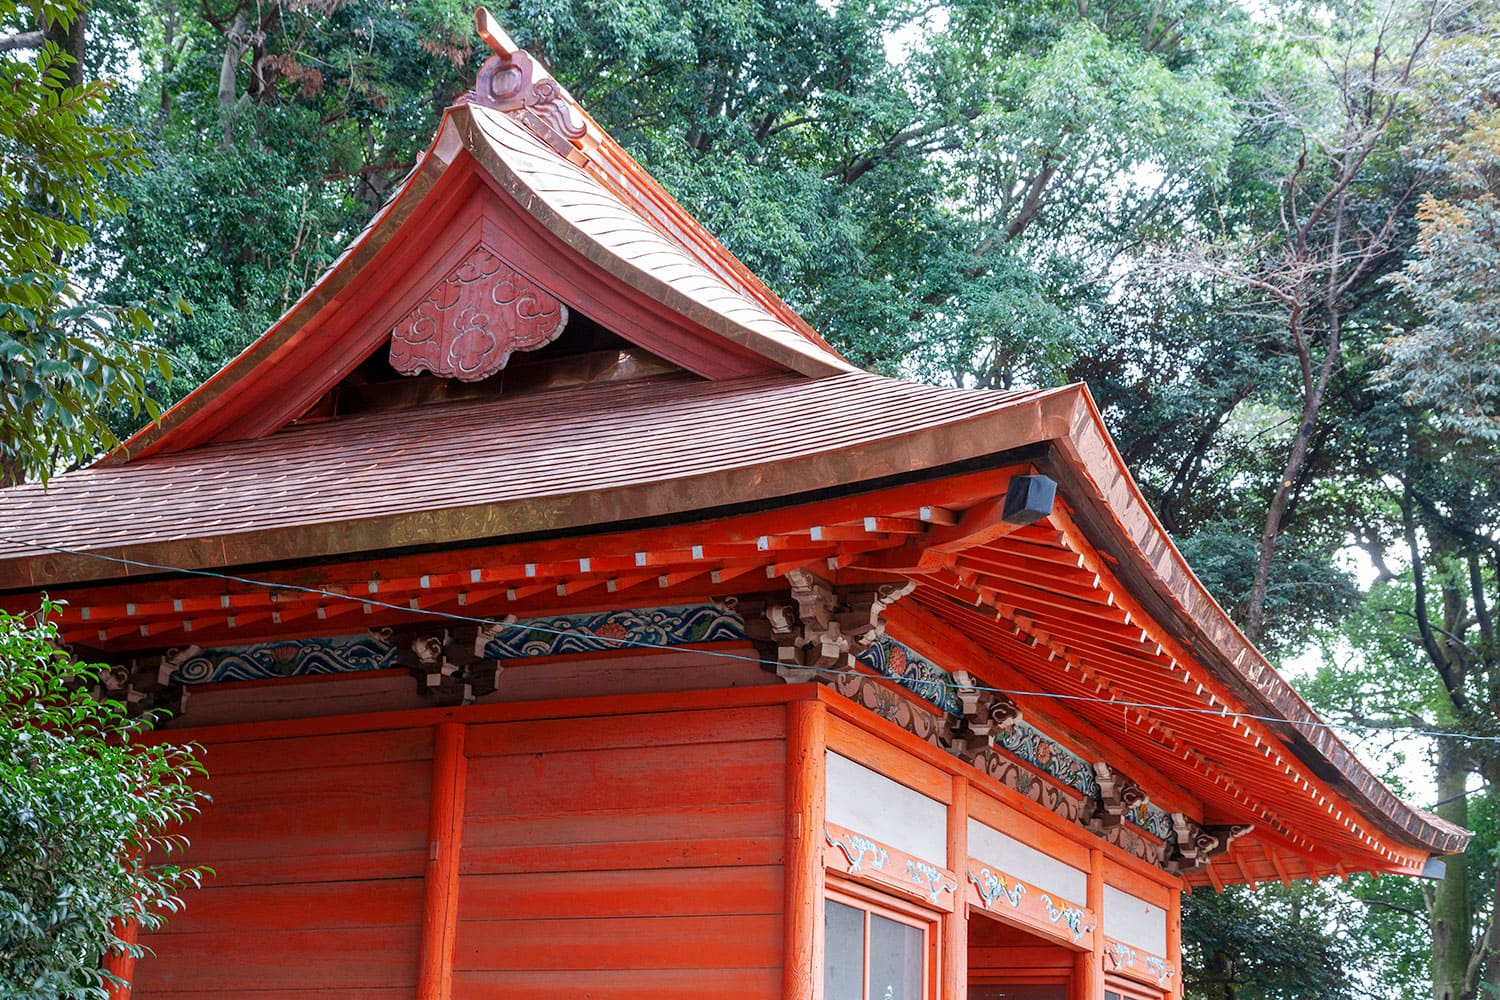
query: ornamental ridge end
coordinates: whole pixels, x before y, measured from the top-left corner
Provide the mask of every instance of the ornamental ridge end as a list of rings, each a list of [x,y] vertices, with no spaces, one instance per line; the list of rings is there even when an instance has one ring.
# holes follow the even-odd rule
[[[600,143],[597,128],[574,99],[537,60],[513,41],[486,8],[480,7],[475,10],[476,31],[494,53],[480,67],[471,103],[505,113],[525,126],[559,155],[580,166],[588,162],[590,152]]]

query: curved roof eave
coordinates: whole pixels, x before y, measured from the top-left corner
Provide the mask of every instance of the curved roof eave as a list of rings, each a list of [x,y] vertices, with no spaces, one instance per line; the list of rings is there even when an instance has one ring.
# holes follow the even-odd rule
[[[1388,789],[1316,714],[1241,631],[1198,579],[1146,502],[1109,435],[1097,407],[1085,387],[1066,435],[1052,442],[1066,460],[1047,463],[1047,469],[1079,504],[1088,503],[1087,515],[1077,518],[1093,544],[1114,559],[1121,579],[1161,623],[1187,641],[1204,665],[1229,684],[1251,713],[1282,721],[1269,723],[1295,756],[1306,766],[1359,807],[1397,841],[1438,855],[1463,851],[1470,833],[1403,801]]]

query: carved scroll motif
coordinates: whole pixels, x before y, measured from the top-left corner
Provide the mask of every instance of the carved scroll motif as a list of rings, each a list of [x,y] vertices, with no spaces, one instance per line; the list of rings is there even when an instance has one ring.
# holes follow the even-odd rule
[[[486,655],[486,644],[499,629],[515,620],[510,616],[508,621],[451,632],[447,630],[426,631],[381,629],[382,637],[396,647],[397,663],[406,667],[417,681],[419,691],[430,701],[441,706],[464,705],[495,691],[504,668]]]
[[[1173,813],[1171,817],[1175,836],[1175,856],[1171,857],[1167,866],[1168,870],[1184,874],[1202,870],[1215,858],[1227,853],[1233,841],[1254,829],[1250,824],[1240,825],[1204,827],[1180,813]]]
[[[431,294],[410,311],[393,329],[389,359],[394,370],[412,376],[425,371],[467,382],[481,381],[504,368],[514,350],[534,350],[558,338],[569,319],[567,308],[484,247],[478,247],[440,282]]]

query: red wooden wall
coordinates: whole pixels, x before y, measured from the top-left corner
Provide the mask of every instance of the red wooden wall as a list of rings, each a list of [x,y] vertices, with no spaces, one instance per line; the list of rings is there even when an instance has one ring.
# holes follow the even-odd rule
[[[468,770],[453,995],[491,995],[628,1000],[682,997],[773,998],[781,992],[786,708],[779,706],[474,726],[467,733]]]
[[[192,861],[217,871],[161,932],[142,939],[156,954],[136,963],[134,998],[300,1000],[329,996],[410,997],[417,994],[426,918],[432,924],[433,788],[458,779],[457,905],[452,948],[452,996],[567,998],[779,997],[782,977],[787,707],[783,704],[477,722],[463,726],[457,768],[434,753],[437,726],[281,735],[292,729],[348,728],[348,719],[233,727],[234,742],[215,742],[212,728],[192,734],[207,743],[212,805],[190,827]]]
[[[431,774],[432,729],[424,728],[209,744],[205,758],[213,776],[206,786],[214,801],[188,828],[193,844],[189,859],[216,870],[203,889],[189,894],[187,910],[170,918],[164,932],[141,939],[155,954],[136,963],[133,997],[181,1000],[254,994],[257,1000],[336,995],[374,997],[412,997],[416,977]]]

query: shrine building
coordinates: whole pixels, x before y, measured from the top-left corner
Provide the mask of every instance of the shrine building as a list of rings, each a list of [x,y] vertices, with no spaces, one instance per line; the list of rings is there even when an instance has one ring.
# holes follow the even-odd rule
[[[1084,387],[1002,393],[913,384],[856,370],[695,221],[482,11],[480,32],[495,51],[391,201],[286,315],[208,382],[93,467],[1,492],[0,605],[23,611],[52,596],[63,635],[79,656],[112,664],[110,695],[175,713],[156,738],[202,743],[212,803],[187,828],[190,860],[215,872],[125,971],[136,999],[344,997],[797,1000],[1166,1000],[1182,995],[1180,897],[1188,889],[1374,872],[1419,876],[1468,834],[1398,800],[1319,720],[1206,593],[1141,498]]]

